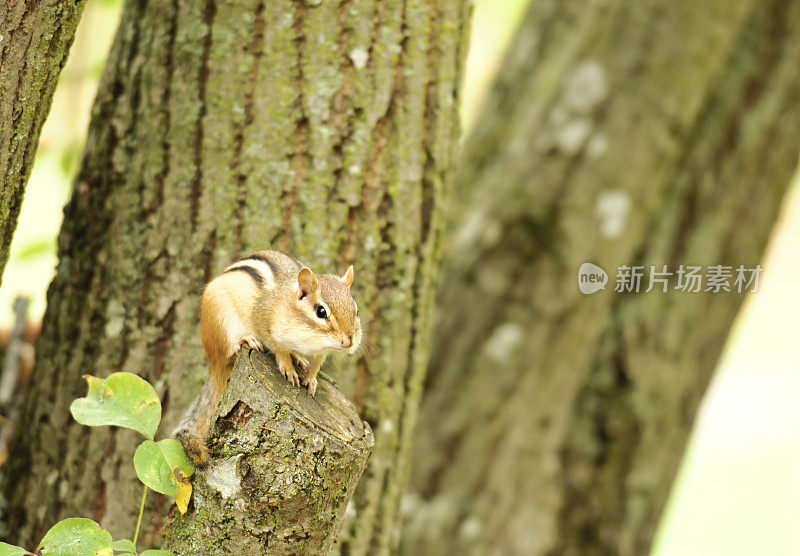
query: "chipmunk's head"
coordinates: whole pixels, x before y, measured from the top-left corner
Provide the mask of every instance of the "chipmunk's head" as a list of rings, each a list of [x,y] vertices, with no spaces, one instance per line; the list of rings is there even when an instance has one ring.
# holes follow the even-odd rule
[[[315,274],[305,266],[298,272],[295,293],[295,301],[294,312],[300,325],[293,331],[298,352],[310,355],[338,353],[354,353],[360,345],[362,334],[357,305],[350,292],[354,277],[354,267],[350,266],[343,276],[328,274]]]

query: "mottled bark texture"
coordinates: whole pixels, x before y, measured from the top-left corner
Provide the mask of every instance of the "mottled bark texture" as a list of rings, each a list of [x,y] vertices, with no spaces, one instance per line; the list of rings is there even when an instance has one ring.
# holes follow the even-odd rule
[[[66,61],[85,2],[81,1],[69,2],[61,0],[16,0],[0,3],[0,283],[8,257],[10,245],[17,223],[26,185],[30,174],[42,127],[50,108],[57,79]]]
[[[207,370],[197,327],[201,286],[239,255],[265,248],[284,248],[320,272],[342,272],[351,261],[357,269],[353,289],[366,329],[364,355],[334,362],[339,385],[375,432],[374,454],[354,499],[352,516],[339,540],[355,553],[385,549],[398,538],[398,506],[407,481],[409,449],[427,360],[434,285],[438,272],[441,215],[457,140],[457,99],[469,19],[468,1],[405,0],[207,1],[129,0],[95,102],[85,154],[59,239],[59,264],[37,348],[36,379],[27,399],[23,427],[5,474],[10,526],[18,543],[32,546],[57,518],[79,515],[98,519],[117,537],[132,534],[139,491],[131,462],[136,437],[122,430],[82,428],[71,421],[67,405],[85,389],[80,374],[133,371],[154,383],[165,405],[163,431],[170,431],[199,390]],[[144,521],[152,528],[168,508],[157,499]]]
[[[360,418],[354,406],[329,382],[321,380],[315,397],[289,383],[278,371],[273,356],[245,350],[239,356],[211,428],[209,465],[200,471],[195,479],[190,511],[182,517],[178,514],[167,530],[165,547],[178,554],[316,554],[329,552],[343,525],[347,505],[369,458],[374,441],[371,429]]]
[[[463,200],[460,226],[449,248],[433,352],[408,498],[404,547],[408,553],[533,554],[646,554],[700,402],[744,295],[662,292],[614,294],[616,268],[621,265],[729,265],[756,266],[797,163],[800,131],[800,1],[716,2],[536,0],[507,56],[486,109],[466,147],[455,183],[455,197]],[[587,297],[577,290],[577,269],[586,260],[598,264],[611,274],[606,290]]]

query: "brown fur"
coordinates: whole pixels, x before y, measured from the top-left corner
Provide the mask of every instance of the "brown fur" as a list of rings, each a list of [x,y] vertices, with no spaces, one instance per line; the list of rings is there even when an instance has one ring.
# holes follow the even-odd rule
[[[353,279],[352,266],[343,276],[314,274],[294,258],[276,251],[261,251],[240,259],[206,285],[201,301],[201,340],[209,360],[209,376],[204,388],[188,410],[174,434],[186,447],[188,455],[201,466],[208,460],[204,439],[224,388],[230,375],[236,355],[243,344],[262,351],[267,348],[275,354],[279,370],[291,383],[299,386],[301,381],[291,360],[298,361],[304,373],[302,383],[313,396],[317,385],[316,376],[327,355],[339,351],[353,352],[358,346],[361,338],[361,328],[349,287]],[[327,306],[329,317],[323,320],[316,316],[316,305]]]

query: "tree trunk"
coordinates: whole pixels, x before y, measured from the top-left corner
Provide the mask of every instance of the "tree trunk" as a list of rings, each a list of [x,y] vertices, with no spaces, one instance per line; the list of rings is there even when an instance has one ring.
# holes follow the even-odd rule
[[[17,0],[0,3],[0,283],[8,258],[9,250],[43,124],[49,111],[57,79],[66,61],[85,2],[65,2],[61,0]]]
[[[361,421],[354,406],[330,383],[321,380],[315,398],[297,390],[278,371],[273,358],[244,348],[238,359],[212,424],[211,459],[193,481],[192,503],[188,513],[175,519],[167,530],[165,547],[177,554],[325,554],[330,551],[343,525],[347,505],[369,458],[374,439],[368,425]]]
[[[367,329],[365,355],[340,362],[339,383],[375,432],[374,455],[355,496],[355,516],[340,540],[354,553],[384,549],[397,538],[399,496],[406,485],[410,441],[427,360],[434,281],[438,273],[441,214],[457,141],[457,98],[469,16],[467,1],[410,0],[276,1],[188,2],[129,0],[96,100],[84,158],[59,238],[59,264],[37,348],[36,378],[27,398],[23,429],[15,442],[4,482],[14,540],[30,546],[61,516],[97,518],[114,536],[131,535],[135,520],[138,492],[131,460],[136,440],[124,430],[93,430],[72,423],[66,408],[83,390],[80,374],[132,370],[155,384],[165,407],[163,431],[170,431],[199,390],[207,370],[197,326],[201,286],[239,255],[270,247],[287,250],[320,272],[343,271],[351,261],[357,268],[353,290]],[[154,505],[145,522],[158,524],[167,507]]]
[[[461,220],[444,267],[441,309],[416,446],[403,545],[408,553],[535,554],[646,554],[699,405],[744,294],[682,293],[673,275],[669,293],[656,291],[624,294],[614,293],[616,269],[622,265],[668,265],[674,273],[680,265],[757,265],[796,164],[800,139],[800,34],[800,1],[699,2],[533,1],[530,12],[511,46],[486,110],[465,149],[455,183]],[[583,296],[577,286],[577,269],[588,260],[611,274],[607,290]]]

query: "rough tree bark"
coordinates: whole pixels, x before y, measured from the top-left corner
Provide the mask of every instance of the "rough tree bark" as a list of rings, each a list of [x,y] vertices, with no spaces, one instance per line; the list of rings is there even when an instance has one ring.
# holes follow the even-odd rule
[[[212,424],[210,462],[193,481],[192,503],[188,513],[173,520],[167,531],[165,547],[179,555],[239,554],[325,554],[330,551],[343,525],[347,505],[369,458],[374,441],[370,427],[361,420],[354,406],[330,383],[322,380],[314,398],[288,383],[278,371],[272,356],[251,352],[245,348],[238,359]]]
[[[354,499],[354,514],[340,539],[353,553],[384,549],[397,540],[398,506],[408,475],[408,454],[427,357],[434,281],[438,271],[440,218],[457,141],[457,98],[469,20],[468,1],[398,0],[173,2],[166,0],[130,0],[126,5],[93,112],[85,154],[59,239],[59,268],[48,294],[48,306],[37,348],[36,380],[27,397],[23,430],[15,442],[4,486],[14,540],[30,546],[58,518],[77,515],[99,519],[115,535],[129,535],[135,522],[137,491],[131,460],[136,441],[126,431],[92,430],[71,423],[67,407],[83,390],[80,374],[130,370],[153,382],[165,403],[164,431],[170,430],[201,386],[206,369],[197,326],[199,297],[203,283],[239,255],[271,246],[288,250],[320,272],[343,271],[351,260],[357,268],[354,290],[367,329],[365,356],[340,363],[339,384],[375,431],[374,454]],[[146,521],[158,524],[167,507],[154,506]]]
[[[66,61],[85,2],[65,2],[60,0],[0,2],[0,283],[8,258],[8,254],[42,127],[50,108],[57,79]]]
[[[462,216],[444,267],[441,312],[414,456],[403,548],[414,553],[531,554],[646,554],[699,404],[744,295],[733,293],[613,293],[619,265],[710,265],[757,265],[797,161],[800,142],[800,34],[800,1],[701,2],[534,1],[510,50],[484,114],[466,147],[455,183]],[[577,270],[586,260],[598,264],[611,274],[606,290],[584,297],[577,288]]]

